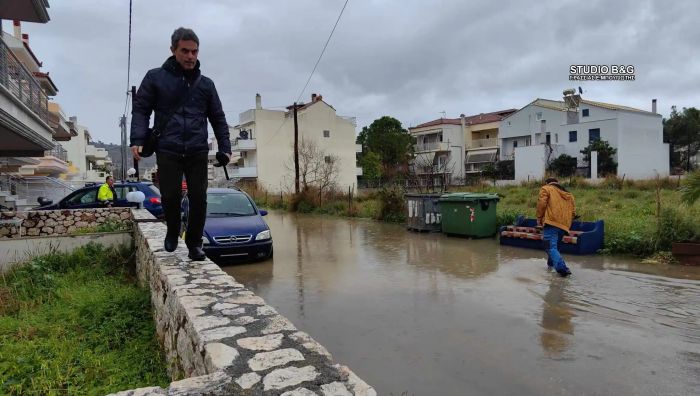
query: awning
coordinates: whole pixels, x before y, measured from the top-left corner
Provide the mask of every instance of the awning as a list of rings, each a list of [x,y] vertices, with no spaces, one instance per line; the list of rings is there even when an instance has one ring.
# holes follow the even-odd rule
[[[495,162],[497,155],[497,149],[489,149],[487,150],[479,150],[471,151],[467,152],[466,163],[484,163]]]
[[[434,152],[429,152],[425,153],[422,153],[416,154],[413,160],[413,165],[416,166],[421,167],[428,166],[432,166],[434,163],[436,153]]]

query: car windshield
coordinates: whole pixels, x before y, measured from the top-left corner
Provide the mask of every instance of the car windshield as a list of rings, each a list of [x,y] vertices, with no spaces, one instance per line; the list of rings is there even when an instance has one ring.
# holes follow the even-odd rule
[[[207,196],[207,216],[248,216],[255,215],[256,211],[252,203],[246,195],[238,193],[209,193]]]

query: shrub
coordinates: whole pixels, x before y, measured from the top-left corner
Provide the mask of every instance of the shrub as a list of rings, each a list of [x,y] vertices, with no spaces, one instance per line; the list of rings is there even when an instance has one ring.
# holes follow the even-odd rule
[[[598,172],[600,176],[605,176],[611,174],[616,174],[617,170],[617,163],[614,158],[614,157],[618,149],[611,147],[607,141],[598,139],[593,141],[585,148],[581,152],[584,156],[584,161],[590,164],[590,156],[592,151],[598,152]]]
[[[405,203],[403,195],[404,193],[400,188],[396,187],[384,188],[379,193],[380,206],[377,219],[389,222],[401,222],[405,221]]]
[[[664,208],[661,212],[656,233],[655,247],[657,251],[662,251],[671,250],[671,242],[684,242],[697,240],[699,235],[698,228],[695,221],[676,208]]]
[[[573,157],[566,154],[562,154],[551,162],[548,168],[550,171],[561,177],[567,177],[572,176],[575,174],[577,167],[577,159]]]

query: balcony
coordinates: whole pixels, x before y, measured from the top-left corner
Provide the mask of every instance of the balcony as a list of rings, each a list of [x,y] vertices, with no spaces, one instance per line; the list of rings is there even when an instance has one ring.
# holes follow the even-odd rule
[[[103,182],[105,181],[106,173],[107,172],[96,170],[89,170],[85,172],[85,182],[97,182],[95,183]]]
[[[238,138],[240,139],[235,139],[232,146],[232,151],[242,152],[243,151],[252,151],[256,150],[256,139],[242,139]]]
[[[413,171],[417,174],[451,174],[453,170],[445,168],[445,166],[434,165],[432,166],[415,166]]]
[[[240,178],[256,178],[257,176],[257,167],[239,167],[235,168],[231,168],[231,177]]]
[[[363,175],[363,171],[362,167],[358,167],[360,166],[356,167],[356,176],[361,176]]]
[[[447,142],[430,142],[428,143],[423,143],[414,145],[414,149],[415,153],[428,152],[449,151],[449,147]]]
[[[42,89],[39,83],[30,72],[19,60],[6,43],[4,39],[0,39],[0,105],[4,111],[0,115],[0,141],[3,142],[0,149],[0,155],[7,156],[42,156],[45,150],[50,150],[53,146],[51,141],[53,132],[49,124],[48,98]]]
[[[89,160],[96,160],[98,156],[97,149],[95,146],[91,145],[87,145],[85,149],[85,157]]]
[[[498,147],[499,145],[499,139],[497,138],[491,138],[489,139],[480,139],[472,140],[468,148],[471,149],[483,148],[492,147]]]

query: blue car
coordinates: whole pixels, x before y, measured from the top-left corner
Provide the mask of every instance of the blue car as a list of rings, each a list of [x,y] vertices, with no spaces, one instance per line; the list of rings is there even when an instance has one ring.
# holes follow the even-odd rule
[[[140,191],[144,193],[145,197],[143,204],[144,208],[146,209],[157,218],[162,219],[164,216],[163,208],[161,202],[161,195],[159,190],[153,183],[141,181],[136,182],[126,181],[115,182],[116,199],[113,204],[114,207],[131,207],[135,205],[126,200],[126,194],[133,191]],[[40,206],[33,209],[34,210],[82,209],[87,208],[98,208],[105,207],[103,203],[97,200],[97,196],[98,190],[102,183],[98,183],[83,187],[71,193],[56,203],[40,199]]]
[[[203,249],[207,256],[214,261],[235,260],[264,260],[273,256],[273,242],[269,227],[262,217],[268,214],[265,210],[259,210],[251,198],[244,192],[237,189],[223,188],[209,188],[207,192],[207,209],[204,233],[202,237]],[[187,223],[188,205],[187,197],[183,201],[183,225]]]

